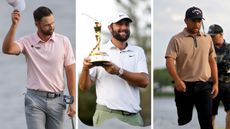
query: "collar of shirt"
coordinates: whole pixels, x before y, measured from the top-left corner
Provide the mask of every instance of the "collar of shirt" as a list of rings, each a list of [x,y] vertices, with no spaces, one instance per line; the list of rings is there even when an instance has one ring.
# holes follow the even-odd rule
[[[46,41],[44,41],[39,37],[37,33],[34,33],[34,36],[35,44],[43,43]],[[53,43],[54,43],[55,39],[55,35],[57,34],[53,33],[49,40],[46,42]]]
[[[134,51],[132,45],[130,45],[127,41],[126,44],[127,42],[127,47],[125,49],[121,50],[114,45],[111,41],[110,39],[109,42],[105,45],[107,45],[107,48],[113,50],[111,49],[116,49],[122,52],[130,52]]]
[[[188,32],[186,28],[185,27],[182,33],[187,37],[193,37],[193,35],[192,34]],[[204,33],[199,32],[198,31],[197,36],[206,36],[206,34]]]

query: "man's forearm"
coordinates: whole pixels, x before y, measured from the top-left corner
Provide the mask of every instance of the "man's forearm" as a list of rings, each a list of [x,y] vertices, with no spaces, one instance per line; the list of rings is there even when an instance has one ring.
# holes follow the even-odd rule
[[[177,73],[174,62],[174,59],[172,58],[167,58],[166,61],[166,66],[168,71],[170,75],[173,79],[175,81],[180,80],[180,78]]]
[[[75,68],[75,64],[73,64],[68,66],[67,65],[66,70],[67,83],[68,87],[69,95],[74,96],[75,99],[76,97],[76,77]]]
[[[211,74],[212,80],[214,84],[218,84],[218,73],[217,66],[215,58],[213,58],[209,59],[209,61],[211,70]]]
[[[5,38],[4,39],[2,47],[3,54],[4,53],[8,54],[13,45],[14,39],[14,38],[16,31],[17,25],[16,24],[12,24]]]
[[[148,86],[147,85],[149,84],[149,78],[148,74],[144,73],[136,73],[130,72],[126,70],[125,69],[123,73],[120,77],[127,81],[130,85],[144,88]]]
[[[80,89],[83,91],[85,91],[91,87],[92,83],[89,76],[89,70],[88,69],[86,70],[87,69],[82,69],[82,71],[80,75],[79,81]]]

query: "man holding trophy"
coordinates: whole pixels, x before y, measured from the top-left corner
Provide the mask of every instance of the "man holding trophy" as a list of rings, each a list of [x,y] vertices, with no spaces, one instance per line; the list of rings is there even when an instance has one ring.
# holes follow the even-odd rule
[[[140,104],[140,97],[139,92],[140,88],[145,88],[149,83],[148,71],[147,69],[146,58],[143,49],[137,46],[135,46],[127,42],[130,35],[130,29],[129,25],[132,21],[127,14],[122,13],[118,13],[111,18],[109,23],[108,28],[112,36],[111,40],[108,43],[100,45],[100,28],[96,28],[101,26],[97,22],[95,28],[96,34],[97,44],[96,46],[87,58],[84,59],[83,66],[79,81],[80,87],[81,90],[85,91],[91,87],[95,81],[96,86],[97,104],[95,113],[93,117],[93,124],[98,125],[102,123],[106,120],[114,117],[119,119],[129,124],[137,126],[143,126],[143,121],[139,113],[141,109]]]

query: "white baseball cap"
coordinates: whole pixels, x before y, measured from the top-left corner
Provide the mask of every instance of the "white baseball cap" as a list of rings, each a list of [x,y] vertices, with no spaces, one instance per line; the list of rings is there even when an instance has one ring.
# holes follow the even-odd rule
[[[131,17],[130,19],[128,15],[122,12],[121,12],[114,14],[110,19],[108,25],[111,25],[112,23],[116,23],[120,21],[120,20],[127,19],[129,22],[133,22],[132,21]]]
[[[25,9],[25,0],[7,0],[8,4],[11,4],[9,5],[13,6],[13,8],[21,12],[22,11]]]

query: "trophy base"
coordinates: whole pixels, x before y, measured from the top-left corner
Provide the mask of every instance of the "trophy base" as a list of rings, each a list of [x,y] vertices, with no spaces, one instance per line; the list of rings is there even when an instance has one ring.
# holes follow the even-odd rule
[[[94,61],[96,62],[91,62],[93,66],[105,66],[105,63],[109,61]]]
[[[103,63],[110,62],[110,59],[108,55],[106,54],[101,55],[103,54],[96,54],[94,55],[89,56],[90,60],[90,62],[91,62],[93,66],[104,66],[105,64]]]

